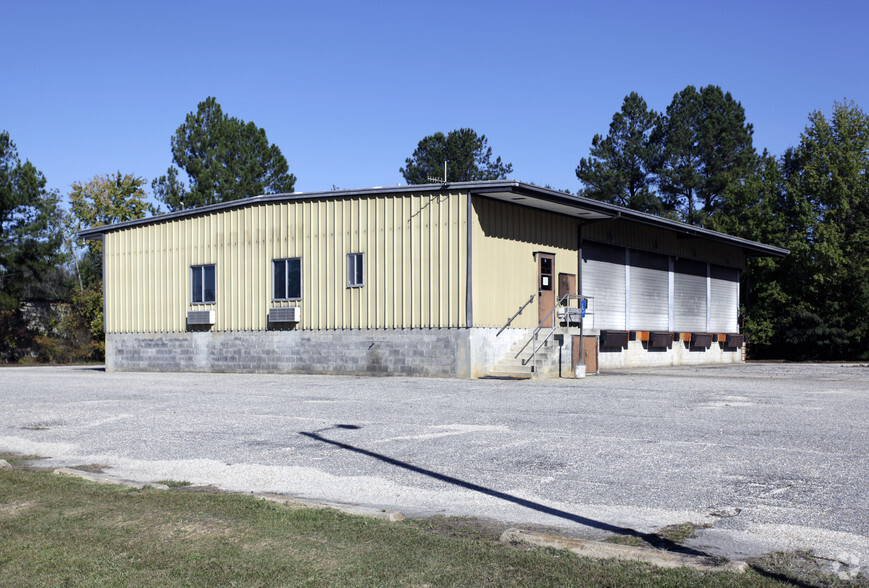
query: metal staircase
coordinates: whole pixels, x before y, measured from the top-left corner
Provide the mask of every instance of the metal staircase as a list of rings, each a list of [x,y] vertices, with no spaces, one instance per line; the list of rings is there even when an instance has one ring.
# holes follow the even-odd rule
[[[559,329],[559,323],[565,321],[570,324],[571,311],[577,310],[576,318],[579,319],[578,309],[569,309],[570,299],[583,300],[587,297],[567,294],[557,300],[553,308],[547,316],[543,318],[533,331],[529,339],[517,342],[506,356],[499,361],[490,372],[490,377],[523,378],[554,376],[560,375],[561,348],[553,336]],[[533,299],[533,295],[507,323],[498,334],[502,332],[512,321]],[[543,326],[547,322],[551,322],[551,326]]]
[[[534,355],[526,340],[519,340],[510,350],[489,372],[490,377],[503,378],[528,379],[534,377],[544,377],[551,373],[558,375],[559,346],[554,339],[549,339]]]

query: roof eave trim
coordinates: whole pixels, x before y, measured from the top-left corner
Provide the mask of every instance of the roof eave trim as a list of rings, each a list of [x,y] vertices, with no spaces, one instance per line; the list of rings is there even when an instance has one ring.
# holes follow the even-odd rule
[[[297,192],[256,196],[189,209],[82,230],[76,234],[82,239],[100,239],[108,232],[151,223],[191,217],[218,211],[266,203],[335,197],[346,197],[448,190],[483,195],[488,192],[507,191],[554,203],[585,209],[611,217],[603,220],[630,220],[702,239],[708,239],[743,248],[747,255],[758,256],[784,257],[789,254],[789,250],[736,237],[588,198],[520,182],[516,180],[491,180],[481,181],[404,185],[347,190],[336,190],[321,192]]]

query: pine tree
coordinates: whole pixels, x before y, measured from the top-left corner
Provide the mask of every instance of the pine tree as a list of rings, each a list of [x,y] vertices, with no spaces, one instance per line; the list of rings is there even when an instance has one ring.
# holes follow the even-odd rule
[[[406,159],[405,166],[399,170],[408,184],[422,184],[431,183],[432,178],[444,178],[444,162],[447,162],[447,182],[455,182],[505,179],[513,171],[512,164],[503,162],[499,156],[492,162],[492,150],[485,135],[479,135],[469,127],[448,132],[447,136],[439,132],[422,139],[411,157]]]
[[[660,142],[662,150],[657,166],[658,183],[665,208],[676,210],[684,221],[702,226],[724,200],[726,189],[738,185],[756,171],[757,156],[752,143],[753,126],[746,122],[743,106],[728,93],[724,93],[719,86],[707,86],[699,90],[689,85],[674,97],[653,137],[653,141]]]
[[[659,121],[659,115],[648,107],[644,99],[633,91],[624,100],[621,110],[614,115],[606,138],[597,133],[593,139],[589,157],[581,159],[576,171],[576,176],[585,186],[579,195],[650,213],[662,213],[662,204],[653,189],[655,179],[653,166],[658,159],[658,147],[651,136]]]
[[[171,141],[173,162],[189,176],[189,190],[179,178],[177,169],[171,166],[165,175],[151,182],[155,197],[167,205],[171,211],[265,194],[293,192],[296,177],[291,174],[286,160],[277,146],[268,142],[265,131],[254,124],[225,115],[214,97],[209,97],[198,105],[197,111],[188,114],[185,121],[177,130]]]

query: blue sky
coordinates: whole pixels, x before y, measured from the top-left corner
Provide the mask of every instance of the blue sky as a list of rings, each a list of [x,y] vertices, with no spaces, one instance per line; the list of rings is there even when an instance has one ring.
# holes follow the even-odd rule
[[[604,133],[627,93],[637,91],[654,110],[664,110],[674,94],[688,85],[719,85],[741,102],[754,129],[755,148],[778,154],[797,143],[812,110],[830,111],[835,100],[849,99],[869,110],[869,43],[865,33],[869,4],[857,1],[615,2],[409,2],[117,2],[5,0],[2,6],[3,69],[0,96],[0,130],[8,130],[20,153],[46,175],[50,187],[67,194],[70,183],[121,170],[152,180],[171,165],[170,138],[187,113],[208,96],[215,96],[227,114],[261,126],[287,158],[299,192],[402,184],[399,169],[423,136],[468,126],[487,136],[494,153],[513,164],[515,179],[577,191],[576,166],[587,153],[594,133]]]

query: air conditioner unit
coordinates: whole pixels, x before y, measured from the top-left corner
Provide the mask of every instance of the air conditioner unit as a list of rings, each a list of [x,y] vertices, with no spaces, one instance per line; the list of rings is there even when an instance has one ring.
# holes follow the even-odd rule
[[[279,308],[273,308],[269,309],[269,322],[276,323],[283,323],[292,322],[296,323],[300,322],[301,313],[300,311],[300,307],[283,307]]]
[[[187,325],[211,325],[215,324],[215,310],[204,310],[202,311],[188,311],[187,316]]]

